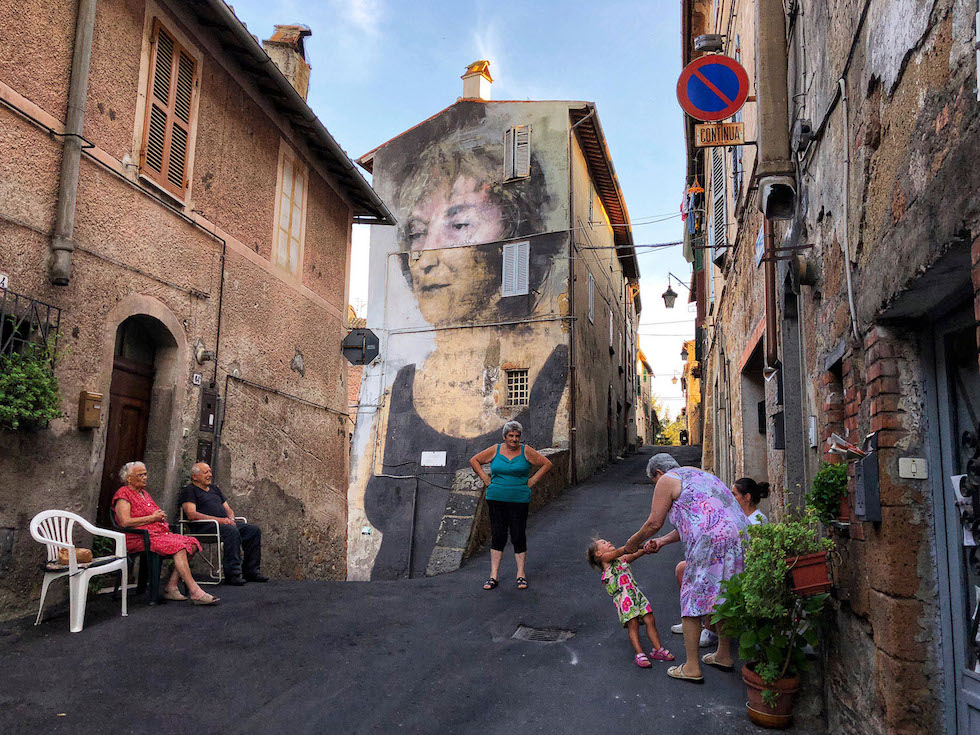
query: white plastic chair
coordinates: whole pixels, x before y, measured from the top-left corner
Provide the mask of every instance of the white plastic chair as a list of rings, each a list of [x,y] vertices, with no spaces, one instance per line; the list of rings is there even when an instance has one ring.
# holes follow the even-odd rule
[[[30,530],[34,539],[46,546],[47,554],[38,615],[35,624],[40,624],[47,590],[52,581],[68,575],[70,598],[70,632],[79,632],[83,629],[89,579],[94,576],[119,571],[122,575],[122,616],[127,616],[127,588],[128,578],[127,557],[124,534],[95,526],[76,514],[60,510],[47,510],[36,515],[31,521]],[[91,534],[115,539],[115,556],[94,558],[91,562],[83,564],[77,562],[73,540],[74,527],[76,523]],[[63,548],[68,550],[68,565],[60,565],[58,559],[58,551]]]
[[[179,509],[178,528],[178,533],[195,538],[204,545],[213,544],[216,548],[216,554],[212,555],[209,551],[202,553],[202,559],[208,566],[208,580],[200,580],[199,584],[217,585],[224,581],[223,562],[223,546],[220,533],[220,524],[215,520],[187,520],[182,504]],[[235,521],[248,522],[246,517],[240,516],[234,516]],[[203,529],[202,524],[213,524],[213,531]]]

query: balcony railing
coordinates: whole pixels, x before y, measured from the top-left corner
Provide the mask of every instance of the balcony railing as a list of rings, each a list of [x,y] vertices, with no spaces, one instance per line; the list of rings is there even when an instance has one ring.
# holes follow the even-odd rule
[[[61,308],[56,307],[6,289],[0,289],[0,355],[18,353],[37,348],[54,356],[60,325]]]

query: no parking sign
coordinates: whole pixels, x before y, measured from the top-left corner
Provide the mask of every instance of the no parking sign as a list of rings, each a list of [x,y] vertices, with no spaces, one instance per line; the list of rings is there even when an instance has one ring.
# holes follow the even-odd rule
[[[677,98],[684,111],[693,118],[708,122],[720,121],[732,116],[740,110],[747,98],[749,85],[747,73],[740,63],[729,57],[719,54],[710,54],[693,61],[683,71],[677,83]]]

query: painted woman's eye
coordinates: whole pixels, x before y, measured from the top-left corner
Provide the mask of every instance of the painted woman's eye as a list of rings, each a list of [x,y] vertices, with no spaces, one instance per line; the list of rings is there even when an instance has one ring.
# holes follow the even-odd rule
[[[469,227],[469,223],[463,222],[458,222],[451,225],[453,229],[458,231]]]

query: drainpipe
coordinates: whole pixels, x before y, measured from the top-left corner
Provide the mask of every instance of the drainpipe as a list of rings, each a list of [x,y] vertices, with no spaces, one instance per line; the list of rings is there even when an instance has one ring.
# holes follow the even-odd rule
[[[79,0],[70,81],[67,115],[62,157],[54,234],[51,241],[48,266],[50,283],[59,286],[68,286],[70,279],[72,253],[75,247],[73,237],[85,110],[96,13],[96,0]]]
[[[796,209],[795,173],[790,151],[787,76],[788,60],[783,0],[757,0],[756,8],[758,85],[757,94],[758,125],[757,172],[760,195],[760,209],[767,219],[792,219]]]

